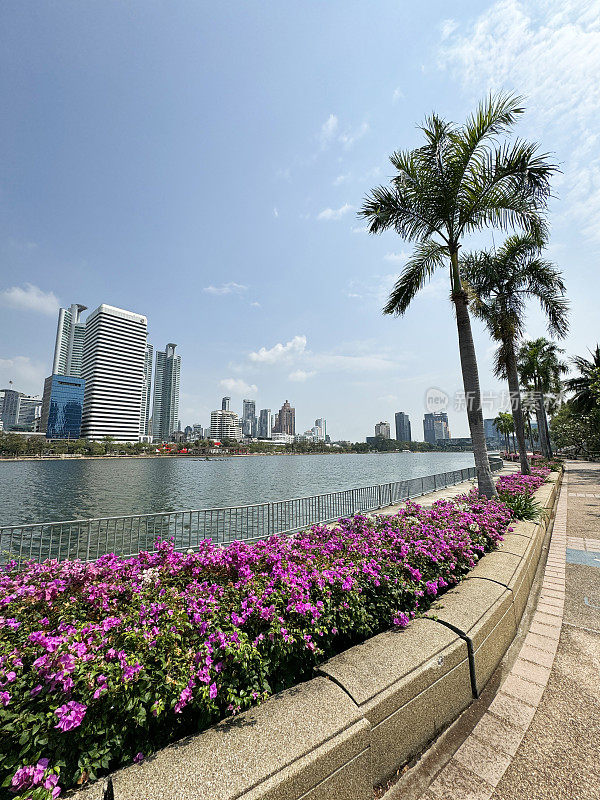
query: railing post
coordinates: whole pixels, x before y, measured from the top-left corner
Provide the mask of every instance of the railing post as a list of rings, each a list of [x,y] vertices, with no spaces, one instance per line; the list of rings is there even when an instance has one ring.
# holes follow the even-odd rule
[[[85,561],[89,561],[90,548],[91,544],[91,519],[89,522],[88,520],[87,533],[86,557]]]
[[[381,509],[382,507],[382,485],[378,485],[378,508]]]

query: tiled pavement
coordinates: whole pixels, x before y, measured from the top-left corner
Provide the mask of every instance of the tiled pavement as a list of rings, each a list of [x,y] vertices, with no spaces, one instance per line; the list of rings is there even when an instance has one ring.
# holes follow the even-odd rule
[[[491,703],[470,734],[434,778],[420,800],[543,800],[600,800],[600,770],[598,754],[600,735],[600,562],[596,566],[588,553],[600,554],[600,465],[573,463],[566,470],[558,505],[539,600],[528,631],[514,664]]]

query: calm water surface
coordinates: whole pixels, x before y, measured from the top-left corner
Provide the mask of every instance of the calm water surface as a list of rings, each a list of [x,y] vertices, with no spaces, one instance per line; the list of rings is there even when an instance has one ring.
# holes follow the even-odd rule
[[[189,458],[90,460],[66,460],[31,462],[0,462],[0,526],[40,522],[240,505],[299,497],[429,475],[474,465],[472,453],[404,453],[394,454],[301,455],[229,458],[209,461]]]

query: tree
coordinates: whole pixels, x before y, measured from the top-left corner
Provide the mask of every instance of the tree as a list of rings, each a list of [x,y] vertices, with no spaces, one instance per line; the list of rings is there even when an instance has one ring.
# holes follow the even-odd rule
[[[509,440],[509,436],[514,430],[514,423],[513,416],[509,413],[503,412],[499,412],[498,416],[494,420],[494,425],[497,431],[505,437],[505,448],[507,453],[510,453]]]
[[[575,393],[570,402],[573,411],[582,414],[590,413],[600,406],[600,347],[598,343],[594,351],[590,351],[591,359],[587,359],[581,356],[577,356],[571,359],[572,364],[579,370],[579,375],[565,381],[565,388]]]
[[[104,436],[101,441],[104,446],[104,451],[106,455],[114,450],[115,438],[111,436]]]
[[[495,375],[508,380],[514,426],[519,448],[521,471],[526,474],[530,473],[525,437],[525,429],[516,355],[517,343],[524,334],[526,301],[536,299],[547,317],[549,334],[562,338],[568,330],[568,304],[564,296],[565,288],[560,272],[553,264],[543,259],[541,255],[546,239],[530,235],[511,235],[497,251],[484,251],[473,253],[461,258],[461,268],[472,297],[471,307],[475,315],[484,321],[492,338],[499,343],[495,365]]]
[[[412,256],[398,280],[384,309],[385,313],[403,315],[416,295],[437,268],[449,267],[451,299],[455,309],[460,357],[469,423],[480,492],[488,497],[496,496],[486,448],[477,363],[468,308],[468,297],[462,278],[458,255],[464,236],[493,225],[504,230],[515,227],[538,237],[542,235],[551,177],[557,168],[539,151],[536,144],[520,140],[498,143],[497,138],[509,130],[523,111],[520,98],[504,93],[484,100],[461,127],[432,114],[421,127],[426,142],[420,147],[409,151],[397,151],[389,158],[396,172],[389,186],[376,187],[365,199],[360,215],[368,221],[371,234],[393,230],[406,240],[416,242]]]
[[[517,365],[522,384],[527,387],[533,389],[535,400],[535,408],[542,455],[547,458],[553,457],[546,411],[546,394],[561,392],[561,374],[567,371],[566,365],[560,361],[559,354],[565,352],[554,343],[540,336],[537,340],[528,341],[521,346],[517,358]]]

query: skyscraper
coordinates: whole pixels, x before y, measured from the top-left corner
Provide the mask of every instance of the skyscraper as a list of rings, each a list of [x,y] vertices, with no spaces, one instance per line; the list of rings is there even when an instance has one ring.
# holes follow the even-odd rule
[[[151,391],[152,373],[153,346],[147,343],[145,354],[143,379],[142,396],[140,423],[140,437],[146,437],[151,435],[150,422]]]
[[[272,425],[273,423],[271,411],[270,409],[262,409],[259,414],[258,427],[258,437],[268,439],[270,439],[272,435]]]
[[[60,308],[59,313],[52,373],[66,376],[81,377],[83,350],[85,331],[85,323],[80,320],[81,313],[88,308],[80,304],[72,304],[69,309]]]
[[[257,423],[255,401],[246,399],[243,400],[242,425],[242,431],[245,436],[255,437],[257,433]]]
[[[145,316],[108,305],[102,304],[88,316],[86,323],[81,376],[85,381],[85,385],[81,435],[85,438],[98,439],[109,435],[118,441],[129,442],[139,442],[147,337],[147,321]]]
[[[210,438],[214,440],[221,441],[224,439],[233,439],[238,441],[242,439],[242,427],[237,414],[228,409],[230,398],[223,398],[221,409],[211,412]],[[223,407],[227,404],[227,408]]]
[[[397,412],[395,416],[396,440],[400,442],[408,442],[412,441],[410,421],[408,415],[403,412]]]
[[[230,402],[231,398],[227,396],[226,396],[222,398],[222,403],[221,410],[225,411],[229,411],[230,409]]]
[[[165,351],[156,351],[155,364],[153,410],[152,409],[153,427],[152,435],[155,441],[168,441],[172,433],[178,429],[178,415],[181,357],[175,354],[176,344],[170,343],[166,345]]]
[[[273,427],[273,433],[282,433],[291,435],[295,435],[295,408],[292,407],[287,399],[276,416],[276,421]]]
[[[375,437],[381,437],[388,440],[391,438],[390,433],[390,424],[385,421],[381,421],[375,425]]]
[[[45,433],[48,439],[78,439],[80,435],[85,383],[83,379],[69,376],[52,375],[45,379],[41,418],[41,432]]]
[[[448,423],[448,418],[446,412],[425,413],[423,422],[424,430],[424,438],[426,442],[435,445],[438,440],[451,439]]]

